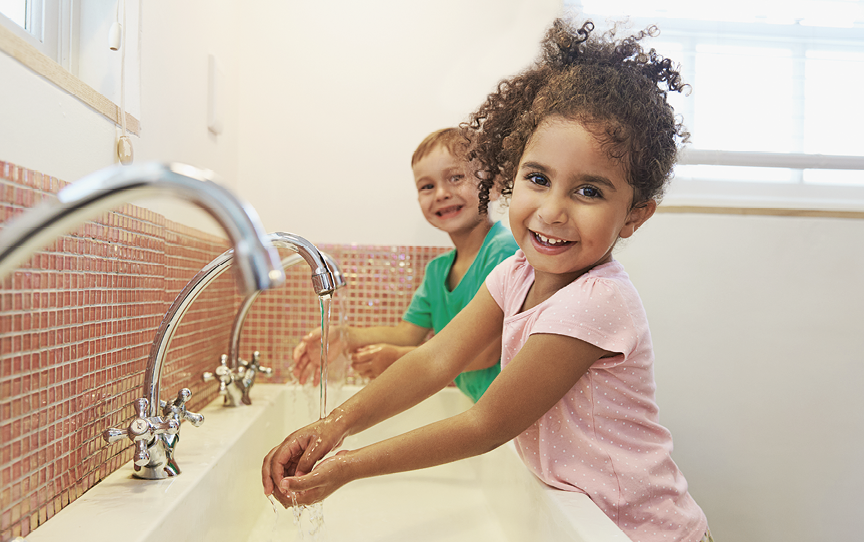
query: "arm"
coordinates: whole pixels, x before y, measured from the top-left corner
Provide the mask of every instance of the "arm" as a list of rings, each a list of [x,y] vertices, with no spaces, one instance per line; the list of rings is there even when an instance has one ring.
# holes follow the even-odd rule
[[[417,348],[416,346],[397,346],[392,344],[382,343],[377,343],[364,346],[350,353],[351,364],[354,370],[363,377],[373,379],[378,377],[398,359]]]
[[[500,362],[502,345],[500,338],[488,347],[479,355],[473,359],[469,365],[465,368],[463,372],[485,369],[497,364]]]
[[[343,349],[352,352],[361,347],[376,343],[385,343],[401,347],[413,347],[419,345],[430,331],[426,328],[420,327],[403,320],[395,326],[380,326],[364,328],[348,327],[346,332],[340,337],[336,328],[331,329],[331,347],[330,352],[331,362]],[[320,365],[320,351],[321,329],[317,328],[302,338],[300,342],[293,352],[294,366],[292,372],[301,384],[305,384],[310,374],[313,374],[313,383],[317,386],[319,377],[317,369]],[[407,352],[402,348],[400,356]]]
[[[428,467],[484,453],[517,436],[554,406],[596,360],[610,353],[580,340],[560,335],[536,334],[531,336],[522,349],[475,406],[461,414],[402,435],[355,451],[341,453],[323,462],[308,475],[290,478],[281,482],[282,487],[297,492],[298,502],[308,503],[320,500],[350,481],[367,477]]]
[[[491,344],[500,340],[503,313],[484,285],[473,300],[438,334],[425,344],[400,359],[389,369],[324,419],[294,433],[268,454],[262,467],[262,476],[265,494],[274,494],[282,500],[285,496],[273,490],[284,477],[309,473],[315,463],[340,443],[345,436],[357,433],[420,402],[445,386],[464,370],[465,366]]]

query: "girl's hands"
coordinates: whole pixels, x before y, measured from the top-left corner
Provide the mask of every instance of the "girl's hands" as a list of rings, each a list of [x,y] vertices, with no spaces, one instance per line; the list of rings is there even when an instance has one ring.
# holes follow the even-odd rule
[[[280,483],[280,489],[288,495],[289,506],[294,504],[289,495],[293,492],[297,505],[308,505],[323,500],[345,484],[353,480],[350,467],[351,461],[348,451],[340,451],[334,456],[326,459],[317,465],[310,474],[286,478]]]
[[[355,371],[362,376],[368,378],[376,378],[386,369],[407,352],[414,349],[414,347],[400,347],[385,343],[368,345],[355,350],[350,356],[352,366]]]
[[[334,423],[327,418],[309,425],[291,434],[280,444],[272,449],[264,459],[262,466],[262,482],[265,495],[274,495],[286,509],[293,505],[289,493],[282,489],[286,478],[305,475],[311,472],[315,464],[331,451],[340,445],[345,434],[336,428]],[[330,492],[334,491],[340,486],[335,486]]]

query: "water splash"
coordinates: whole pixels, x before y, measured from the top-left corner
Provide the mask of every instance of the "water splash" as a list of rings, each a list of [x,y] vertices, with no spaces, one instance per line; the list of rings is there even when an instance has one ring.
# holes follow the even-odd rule
[[[293,523],[296,529],[296,540],[304,540],[307,534],[311,537],[312,542],[319,542],[323,540],[324,530],[324,524],[323,503],[315,503],[311,505],[299,505],[296,496],[294,492],[289,491],[292,503]],[[304,526],[303,516],[305,511],[309,513],[305,515],[308,528]],[[276,510],[274,505],[274,512]]]
[[[273,524],[270,531],[269,542],[274,542],[280,539],[278,532],[279,520],[280,513],[276,505],[276,500],[272,494],[267,496],[271,503],[275,517]]]
[[[297,525],[301,541],[303,538],[303,532],[301,523],[303,510],[298,504],[295,492],[289,491],[292,502],[293,522],[296,527]]]

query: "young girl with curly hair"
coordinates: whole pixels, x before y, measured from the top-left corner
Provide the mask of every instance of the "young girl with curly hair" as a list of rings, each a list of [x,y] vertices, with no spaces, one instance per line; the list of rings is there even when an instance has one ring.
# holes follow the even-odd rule
[[[669,431],[659,424],[653,373],[653,350],[646,315],[636,290],[612,252],[618,238],[629,238],[652,216],[672,171],[679,143],[687,137],[666,99],[667,91],[680,91],[683,86],[673,63],[639,44],[652,30],[619,40],[611,33],[595,36],[591,22],[576,27],[557,19],[542,42],[542,56],[530,69],[500,84],[464,128],[473,132],[473,157],[482,165],[480,207],[485,210],[492,189],[510,198],[510,227],[521,250],[494,269],[469,305],[427,343],[406,356],[325,418],[292,434],[266,456],[262,470],[264,490],[290,507],[292,493],[299,504],[317,502],[351,480],[422,468],[481,454],[514,438],[522,460],[534,474],[551,487],[584,493],[635,542],[669,540],[692,542],[710,539],[705,515],[688,493],[687,482],[671,458],[672,440]],[[490,342],[502,340],[502,371],[480,400],[465,413],[354,451],[344,451],[318,463],[344,439],[414,405],[448,384]]]

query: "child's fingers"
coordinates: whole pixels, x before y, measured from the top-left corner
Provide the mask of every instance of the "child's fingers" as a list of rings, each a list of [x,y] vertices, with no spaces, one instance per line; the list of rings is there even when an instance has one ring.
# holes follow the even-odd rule
[[[272,494],[273,497],[277,499],[282,506],[286,509],[290,508],[294,505],[291,499],[282,489],[277,488]]]
[[[350,360],[357,362],[367,362],[372,360],[382,349],[384,345],[376,344],[372,344],[357,349],[350,354]]]
[[[264,490],[265,497],[272,494],[274,489],[274,484],[273,484],[270,472],[270,462],[275,449],[271,450],[265,457],[263,461],[262,468],[262,483]]]
[[[347,458],[348,451],[342,451],[318,464],[311,473],[300,475],[298,469],[298,475],[283,479],[278,487],[285,492],[292,493],[297,500],[298,504],[309,504],[320,501],[337,490],[351,479],[350,471],[346,469],[347,463],[351,460]]]
[[[295,363],[299,363],[307,349],[306,342],[302,341],[295,347],[292,357]]]
[[[272,450],[265,460],[268,464],[268,470],[267,474],[270,480],[270,484],[265,484],[265,487],[279,487],[282,480],[288,476],[292,476],[297,473],[298,461],[308,448],[310,443],[313,439],[312,435],[306,434],[295,435],[290,436],[281,444]]]

